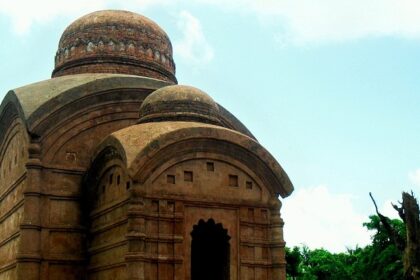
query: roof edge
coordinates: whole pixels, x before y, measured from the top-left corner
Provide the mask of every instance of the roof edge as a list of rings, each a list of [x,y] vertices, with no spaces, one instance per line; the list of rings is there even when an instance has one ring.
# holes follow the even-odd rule
[[[134,177],[140,171],[143,175],[141,176],[149,176],[147,168],[151,168],[150,173],[153,173],[150,160],[156,161],[156,157],[165,156],[170,147],[182,142],[191,141],[200,141],[200,139],[206,139],[210,141],[221,141],[226,144],[235,146],[247,153],[252,157],[259,160],[259,164],[264,165],[262,168],[271,174],[274,181],[270,184],[273,188],[273,192],[287,198],[292,193],[294,189],[293,185],[288,176],[276,159],[261,145],[253,139],[248,136],[236,131],[226,128],[214,125],[190,122],[162,122],[160,123],[139,124],[118,131],[112,134],[99,145],[96,154],[99,154],[102,148],[111,145],[118,145],[119,149],[123,149],[127,167],[131,172]]]

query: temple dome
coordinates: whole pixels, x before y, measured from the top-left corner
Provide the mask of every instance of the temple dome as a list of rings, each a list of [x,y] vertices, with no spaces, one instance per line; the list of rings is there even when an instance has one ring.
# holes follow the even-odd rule
[[[219,109],[215,101],[208,95],[204,92],[194,87],[182,85],[173,85],[161,88],[155,91],[144,100],[140,108],[140,123],[148,122],[167,121],[193,121],[221,125],[221,122],[219,116]]]
[[[175,72],[175,66],[172,55],[172,45],[166,33],[153,21],[141,15],[127,11],[115,10],[105,10],[91,13],[76,20],[66,28],[61,37],[55,59],[55,68],[52,74],[53,77],[84,73],[111,73],[128,74],[148,77],[176,83]]]

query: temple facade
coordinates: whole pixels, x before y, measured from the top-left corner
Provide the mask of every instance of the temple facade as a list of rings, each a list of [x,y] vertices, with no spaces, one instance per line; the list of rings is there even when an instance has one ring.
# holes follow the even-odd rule
[[[280,214],[281,202],[279,197],[284,198],[292,193],[293,187],[285,171],[239,120],[204,92],[196,88],[177,84],[171,43],[166,33],[155,23],[146,17],[126,11],[107,10],[88,14],[69,25],[61,37],[55,59],[55,68],[50,79],[9,91],[0,106],[0,279],[38,280],[42,279],[77,280],[81,279],[104,280],[157,280],[210,280],[286,279],[283,222]]]

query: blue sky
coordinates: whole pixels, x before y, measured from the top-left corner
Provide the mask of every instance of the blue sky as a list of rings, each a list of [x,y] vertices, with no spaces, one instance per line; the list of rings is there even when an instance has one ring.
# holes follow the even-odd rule
[[[361,225],[374,210],[368,196],[368,191],[372,191],[385,214],[394,214],[388,202],[400,199],[402,190],[411,190],[420,193],[420,83],[420,4],[412,0],[352,1],[350,6],[345,0],[268,0],[256,1],[244,0],[218,1],[136,0],[116,1],[104,0],[82,1],[46,0],[34,1],[18,0],[14,1],[0,0],[0,98],[10,89],[49,78],[53,67],[53,61],[59,38],[66,26],[80,16],[99,9],[112,8],[126,9],[146,15],[158,23],[169,35],[173,43],[178,82],[201,88],[238,117],[277,159],[289,175],[295,186],[295,192],[283,202],[283,216],[285,220],[285,238],[289,246],[304,243],[313,248],[322,247],[335,251],[369,243],[369,235]]]

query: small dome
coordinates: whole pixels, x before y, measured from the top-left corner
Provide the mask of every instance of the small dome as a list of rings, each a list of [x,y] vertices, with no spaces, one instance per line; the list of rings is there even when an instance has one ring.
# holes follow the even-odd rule
[[[104,10],[91,13],[80,18],[67,27],[61,37],[55,59],[55,67],[52,76],[56,77],[66,75],[85,73],[115,73],[137,75],[168,81],[176,83],[175,72],[175,66],[172,55],[172,45],[166,33],[153,21],[141,15],[127,11],[111,10]]]
[[[172,86],[166,86],[155,91],[144,100],[140,108],[140,123],[148,122],[167,121],[193,121],[221,125],[219,117],[219,110],[217,105],[211,97],[204,92],[194,87],[182,85],[174,85]]]

